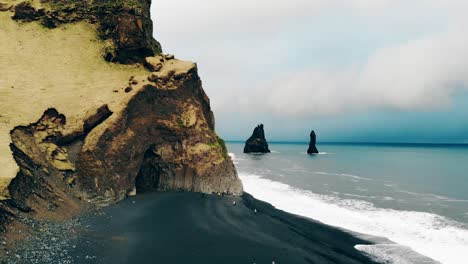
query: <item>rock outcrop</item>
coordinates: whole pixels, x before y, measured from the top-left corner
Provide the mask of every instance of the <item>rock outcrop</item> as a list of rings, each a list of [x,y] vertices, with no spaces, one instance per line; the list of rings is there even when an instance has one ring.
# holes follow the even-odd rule
[[[128,92],[122,91],[121,102],[105,104],[99,108],[90,110],[82,120],[69,120],[55,109],[48,109],[37,122],[28,126],[16,127],[11,133],[12,142],[11,148],[21,171],[10,186],[10,195],[17,206],[23,211],[33,210],[44,203],[54,203],[58,206],[64,197],[56,194],[56,190],[67,190],[74,198],[100,205],[107,205],[125,198],[131,191],[162,190],[181,190],[207,193],[220,192],[235,194],[242,194],[242,186],[223,142],[214,131],[214,117],[211,111],[208,98],[201,87],[196,64],[173,59],[167,60],[163,55],[147,59],[157,60],[162,69],[147,76],[132,77]],[[34,186],[30,186],[31,179],[35,181]],[[27,184],[26,188],[16,188]]]
[[[172,190],[241,195],[243,191],[241,183],[223,140],[215,133],[215,122],[209,99],[203,89],[196,64],[175,59],[174,55],[163,55],[157,42],[152,37],[152,26],[149,14],[150,1],[99,0],[78,2],[63,0],[42,0],[41,7],[33,6],[28,2],[9,4],[0,3],[0,9],[13,13],[12,19],[25,24],[40,23],[49,30],[68,31],[55,28],[67,23],[78,22],[94,25],[100,41],[109,44],[112,55],[103,54],[108,61],[133,65],[114,68],[105,76],[121,75],[131,71],[143,74],[131,75],[119,87],[102,85],[88,97],[89,90],[68,91],[66,87],[58,87],[60,94],[46,94],[45,99],[51,105],[34,118],[35,122],[12,126],[10,148],[19,171],[8,187],[8,199],[0,202],[0,230],[10,231],[9,226],[21,226],[27,232],[28,222],[20,220],[28,218],[43,220],[67,219],[89,209],[114,203],[138,192]],[[53,104],[59,102],[61,97],[80,102],[75,106],[67,108],[65,103],[57,107]],[[77,76],[78,85],[73,85],[74,75],[67,75],[71,78],[63,82],[71,87],[87,86]],[[10,123],[3,123],[2,127],[20,120],[7,116]],[[56,81],[51,79],[45,84],[50,86]],[[43,90],[42,84],[36,84]]]
[[[253,133],[246,142],[245,145],[244,149],[244,153],[270,153],[270,151],[265,136],[263,124],[259,124],[254,130]]]
[[[318,154],[319,152],[317,148],[316,147],[316,135],[313,129],[310,134],[310,140],[309,147],[307,151],[308,154]]]

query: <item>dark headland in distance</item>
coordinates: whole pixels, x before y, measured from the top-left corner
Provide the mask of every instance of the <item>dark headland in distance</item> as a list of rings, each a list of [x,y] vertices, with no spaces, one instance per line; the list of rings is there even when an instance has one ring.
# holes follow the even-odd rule
[[[68,254],[73,259],[72,263],[129,263],[142,264],[163,263],[180,264],[193,263],[225,264],[254,263],[275,264],[336,263],[350,264],[361,263],[375,263],[353,247],[357,244],[370,244],[343,231],[315,221],[287,213],[276,209],[269,204],[258,200],[246,193],[241,197],[211,195],[183,192],[166,192],[164,193],[145,193],[128,199],[82,219],[80,225],[82,229],[76,235],[71,235],[66,247]],[[21,262],[11,263],[27,263],[35,258],[36,263],[44,263],[37,257],[43,257],[51,254],[47,248],[41,245],[26,245]],[[46,243],[51,239],[45,237],[39,243]],[[60,253],[51,259],[59,262]]]

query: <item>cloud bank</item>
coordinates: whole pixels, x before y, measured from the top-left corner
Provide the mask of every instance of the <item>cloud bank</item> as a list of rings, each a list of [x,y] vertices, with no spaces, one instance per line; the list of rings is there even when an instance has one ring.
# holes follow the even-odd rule
[[[162,0],[154,3],[153,13],[156,23],[156,37],[170,48],[165,51],[176,53],[180,57],[197,61],[208,93],[217,113],[268,113],[273,115],[314,116],[340,115],[345,113],[386,109],[400,111],[424,111],[448,107],[457,91],[466,89],[468,81],[468,38],[464,29],[468,23],[464,14],[468,7],[467,1],[455,0],[442,1],[438,0],[293,0],[259,1],[241,0],[236,1],[218,0]]]
[[[231,94],[230,104],[223,100],[222,104],[238,106],[247,111],[262,110],[282,115],[286,114],[315,116],[335,114],[352,111],[363,111],[376,108],[381,109],[414,110],[422,111],[449,106],[452,98],[458,90],[465,89],[468,85],[468,36],[460,27],[450,31],[414,40],[404,44],[386,47],[376,52],[362,65],[353,65],[343,70],[335,71],[328,71],[315,68],[289,73],[276,78],[271,82],[255,89],[251,96],[242,99],[242,94]],[[240,98],[234,105],[231,98]]]

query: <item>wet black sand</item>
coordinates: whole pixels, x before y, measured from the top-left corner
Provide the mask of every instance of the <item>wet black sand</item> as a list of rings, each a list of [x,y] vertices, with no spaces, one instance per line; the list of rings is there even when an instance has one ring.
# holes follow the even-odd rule
[[[354,244],[368,244],[363,241],[335,228],[277,210],[268,204],[257,200],[246,194],[241,198],[237,197],[168,192],[138,195],[80,220],[79,227],[73,225],[73,232],[61,231],[58,241],[45,241],[49,238],[39,239],[45,245],[52,243],[62,243],[58,253],[45,259],[43,255],[54,253],[40,250],[44,246],[30,245],[26,248],[37,248],[33,262],[29,251],[19,252],[19,257],[14,263],[103,263],[107,264],[130,263],[221,263],[225,264],[256,263],[287,263],[291,264],[308,263],[374,263],[354,248]]]

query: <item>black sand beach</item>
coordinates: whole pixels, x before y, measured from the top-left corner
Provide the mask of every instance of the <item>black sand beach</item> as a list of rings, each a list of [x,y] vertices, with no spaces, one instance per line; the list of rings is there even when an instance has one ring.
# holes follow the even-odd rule
[[[64,238],[68,238],[66,242],[40,240],[44,245],[26,246],[27,250],[35,249],[35,254],[18,252],[19,258],[15,259],[15,263],[141,263],[234,263],[337,263],[374,263],[354,248],[354,244],[364,244],[368,243],[335,228],[274,209],[271,205],[257,200],[246,193],[242,198],[236,197],[169,192],[138,195],[80,220],[79,227],[74,226],[70,235],[62,233]],[[55,249],[47,249],[46,243],[61,244],[58,252],[50,252]]]

